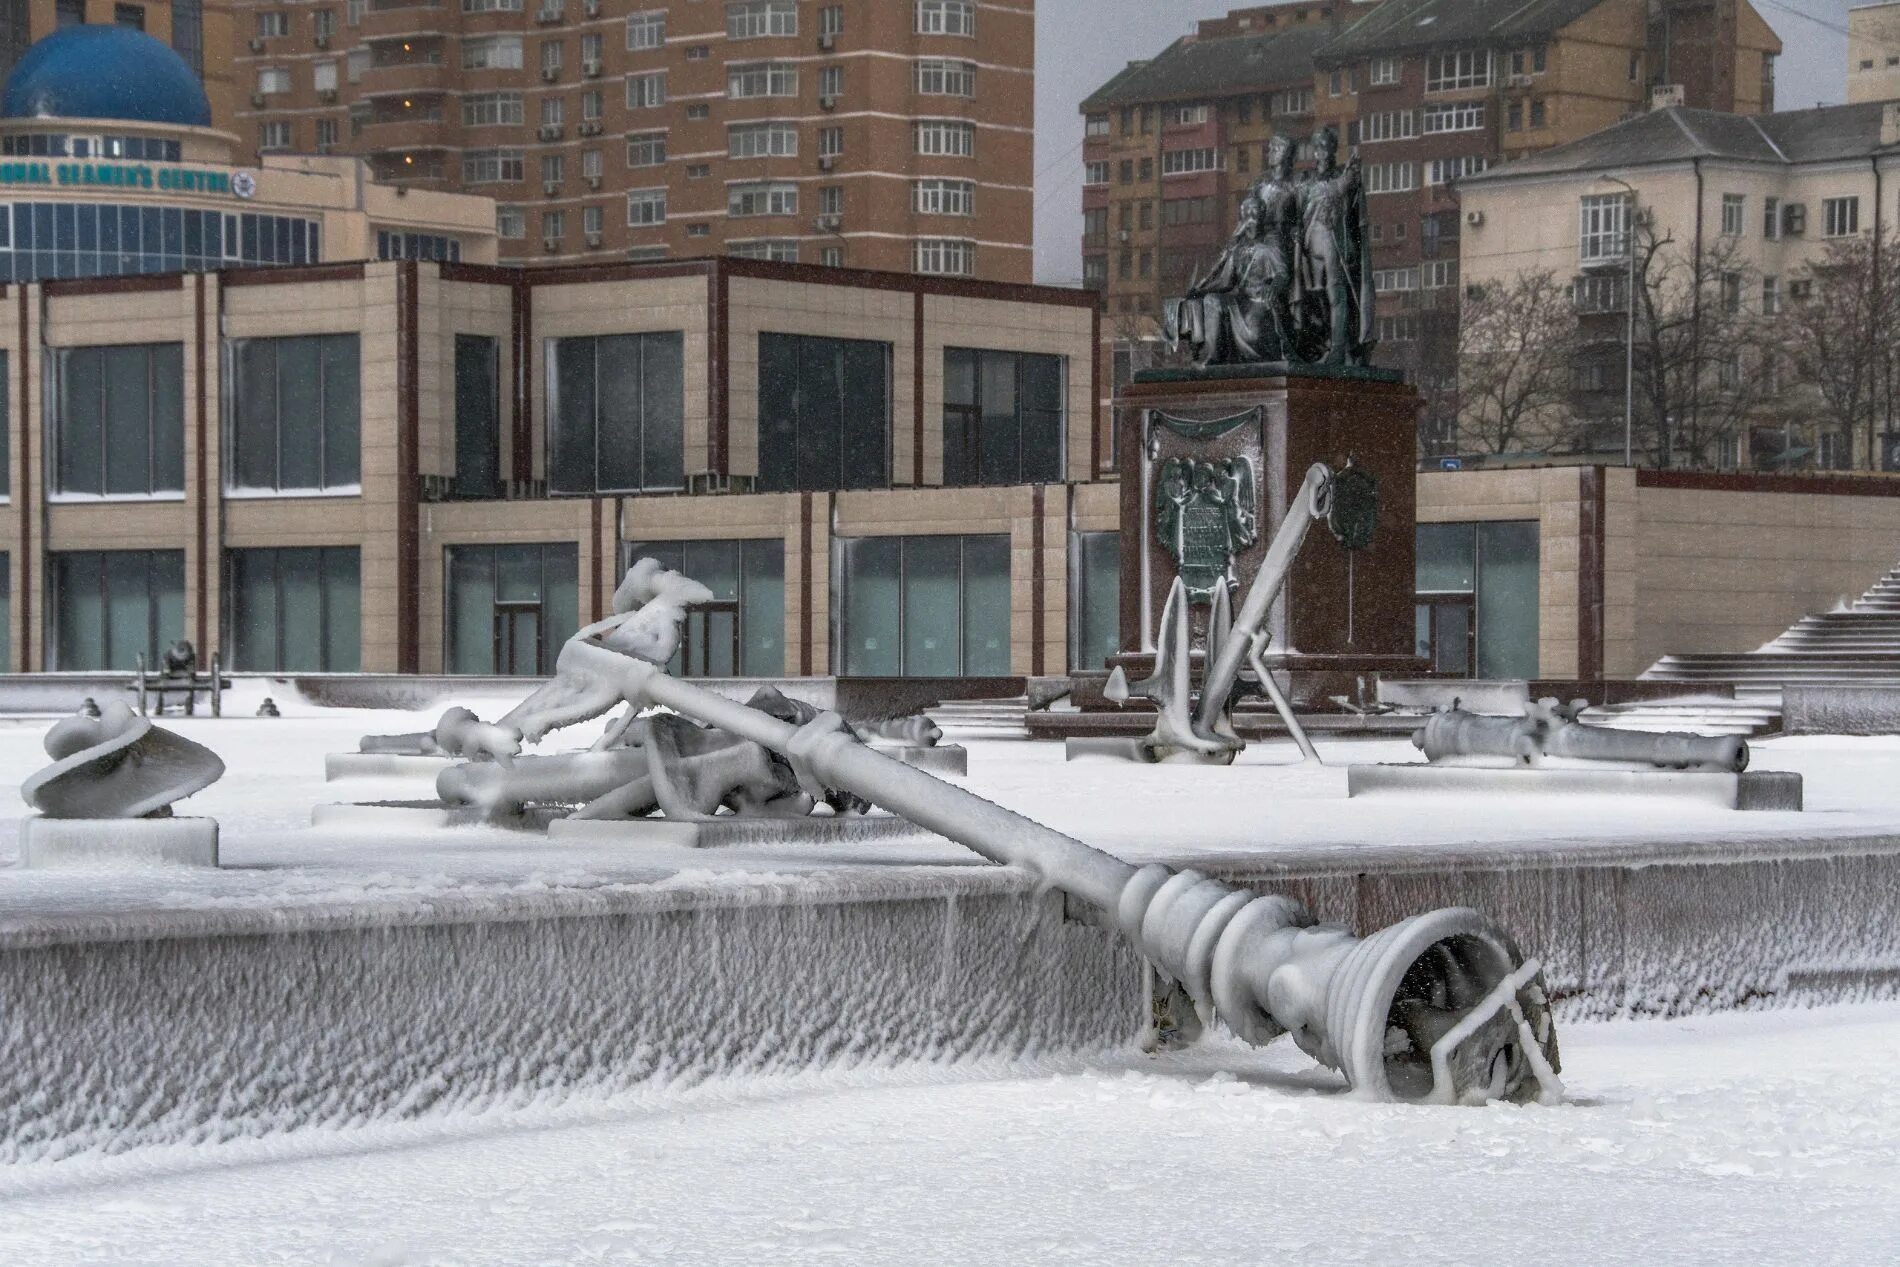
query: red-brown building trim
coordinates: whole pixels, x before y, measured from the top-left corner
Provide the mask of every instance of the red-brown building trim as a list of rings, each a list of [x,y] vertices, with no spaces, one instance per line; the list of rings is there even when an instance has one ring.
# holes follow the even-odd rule
[[[226,270],[220,273],[222,288],[335,281],[361,281],[366,275],[366,263],[361,261],[328,264],[286,265]]]
[[[708,315],[709,347],[708,363],[710,419],[708,464],[713,475],[730,475],[730,369],[729,362],[730,320],[730,297],[729,276],[724,266],[715,266],[708,274],[710,311]]]
[[[530,285],[564,285],[700,275],[711,271],[730,277],[931,295],[1097,308],[1097,293],[1079,289],[867,269],[747,259],[734,256],[708,256],[648,262],[617,261],[526,267],[516,270],[500,266],[442,264],[443,276],[467,280],[491,280],[486,271],[519,272]]]
[[[402,261],[398,270],[398,371],[399,417],[397,456],[397,671],[416,674],[420,666],[420,574],[419,455],[419,279],[416,261]]]
[[[179,291],[185,287],[185,273],[169,273],[48,280],[41,283],[43,294],[50,298]]]
[[[802,677],[812,674],[813,645],[812,608],[814,589],[812,558],[814,494],[805,492],[800,494],[800,516],[799,539],[800,543],[799,672]]]
[[[532,287],[518,272],[511,286],[511,325],[514,397],[511,429],[511,468],[513,481],[524,486],[532,481],[533,332],[532,325]]]
[[[1577,615],[1578,679],[1587,682],[1602,681],[1604,674],[1606,515],[1606,471],[1598,465],[1579,468],[1579,508],[1580,512]]]
[[[1046,571],[1044,562],[1046,485],[1037,484],[1032,487],[1032,514],[1031,537],[1032,560],[1031,579],[1031,637],[1032,641],[1031,674],[1041,676],[1045,671],[1045,655],[1044,651],[1045,621],[1044,605],[1046,582]]]
[[[33,485],[31,461],[31,441],[38,430],[30,414],[30,378],[33,353],[30,324],[29,285],[16,285],[19,362],[14,368],[19,384],[20,449],[19,460],[20,477],[11,490],[19,517],[18,560],[13,566],[21,614],[21,642],[19,662],[24,671],[43,667],[43,638],[41,642],[42,661],[34,659],[35,633],[33,618],[32,580],[40,571],[33,531]]]
[[[607,570],[611,565],[607,551],[602,550],[601,543],[604,520],[603,499],[596,497],[591,500],[590,531],[591,548],[596,555],[595,565],[592,570],[590,602],[591,622],[596,622],[605,618],[606,612],[604,600],[605,587],[604,582]]]
[[[925,297],[921,291],[914,294],[913,313],[913,439],[912,486],[919,487],[924,486],[925,402]]]
[[[1638,469],[1636,473],[1636,487],[1696,491],[1874,497],[1900,497],[1900,476],[1852,474],[1781,475]]]
[[[441,280],[473,284],[512,285],[522,270],[512,266],[468,263],[453,261],[439,263]]]
[[[196,439],[194,458],[194,482],[193,499],[197,563],[195,571],[195,625],[200,646],[217,646],[221,640],[213,637],[209,625],[208,581],[211,546],[208,533],[208,503],[210,494],[207,483],[209,442],[207,431],[209,425],[206,346],[207,322],[207,295],[206,274],[200,273],[194,276],[194,365],[196,380],[194,403]]]

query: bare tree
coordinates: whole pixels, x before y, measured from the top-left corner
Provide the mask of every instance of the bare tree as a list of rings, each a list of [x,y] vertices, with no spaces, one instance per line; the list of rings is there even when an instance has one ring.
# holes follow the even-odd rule
[[[1796,378],[1813,403],[1818,425],[1841,438],[1851,465],[1881,466],[1876,437],[1895,429],[1900,400],[1900,330],[1893,329],[1893,318],[1900,313],[1900,273],[1894,253],[1900,250],[1900,235],[1877,241],[1871,234],[1830,241],[1823,256],[1808,265],[1786,307],[1783,340]]]
[[[1509,280],[1470,285],[1465,291],[1459,335],[1458,403],[1466,445],[1491,454],[1559,447],[1566,430],[1564,404],[1568,395],[1579,330],[1570,286],[1550,271],[1525,272]]]
[[[1726,442],[1740,436],[1763,400],[1770,326],[1755,298],[1761,291],[1761,274],[1745,261],[1734,238],[1721,237],[1699,251],[1641,224],[1635,233],[1636,278],[1635,430],[1654,464],[1664,468],[1714,465]]]

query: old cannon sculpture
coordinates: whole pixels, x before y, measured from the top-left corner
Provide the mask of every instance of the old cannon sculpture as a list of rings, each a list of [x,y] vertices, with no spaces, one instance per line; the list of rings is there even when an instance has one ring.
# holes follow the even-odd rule
[[[1567,706],[1548,698],[1530,703],[1521,718],[1478,715],[1455,707],[1433,714],[1412,740],[1433,765],[1528,768],[1553,767],[1741,773],[1747,769],[1750,753],[1746,741],[1734,736],[1708,737],[1679,732],[1639,732],[1587,725],[1579,717],[1587,702],[1578,699]]]
[[[627,709],[608,733],[657,707],[763,749],[787,767],[804,795],[815,801],[848,798],[885,809],[1001,864],[1021,867],[1097,914],[1194,1000],[1197,1010],[1255,1045],[1289,1034],[1313,1058],[1341,1072],[1355,1092],[1376,1099],[1452,1104],[1559,1099],[1562,1092],[1554,1027],[1538,961],[1525,958],[1511,937],[1475,910],[1444,909],[1405,920],[1362,939],[1342,927],[1321,924],[1296,900],[1253,892],[1192,871],[1130,864],[877,751],[836,714],[815,712],[801,719],[733,700],[663,672],[694,584],[643,559],[627,580],[644,602],[628,616],[585,629],[560,652],[557,678],[495,725],[474,727],[462,746],[503,768],[518,760],[522,744],[561,726]]]

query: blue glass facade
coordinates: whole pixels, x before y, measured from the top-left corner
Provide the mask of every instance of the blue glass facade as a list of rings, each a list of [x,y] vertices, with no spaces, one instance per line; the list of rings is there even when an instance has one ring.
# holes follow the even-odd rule
[[[33,133],[0,137],[0,155],[12,157],[44,157],[103,158],[176,163],[182,161],[182,142],[167,138],[100,135],[70,135],[54,133]]]
[[[320,223],[307,218],[132,204],[0,202],[0,281],[25,282],[45,279],[206,270],[259,265],[316,263],[321,260]]]

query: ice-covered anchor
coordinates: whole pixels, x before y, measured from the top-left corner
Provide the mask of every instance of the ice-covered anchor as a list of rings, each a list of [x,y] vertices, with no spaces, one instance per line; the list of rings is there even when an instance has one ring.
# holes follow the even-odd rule
[[[538,728],[564,724],[582,706],[606,712],[608,695],[637,711],[659,705],[721,733],[750,741],[786,760],[805,789],[848,794],[964,845],[993,862],[1021,867],[1128,937],[1157,969],[1179,984],[1201,1009],[1250,1042],[1264,1043],[1287,1033],[1315,1059],[1340,1071],[1357,1093],[1379,1099],[1452,1104],[1558,1099],[1562,1093],[1554,1028],[1538,962],[1525,957],[1508,934],[1472,909],[1446,909],[1411,918],[1362,939],[1340,926],[1323,925],[1293,899],[1257,893],[1192,871],[1135,866],[878,752],[832,713],[777,715],[666,675],[658,663],[618,651],[599,635],[574,638],[561,653],[562,666],[598,686],[596,695],[547,697],[531,720]]]

